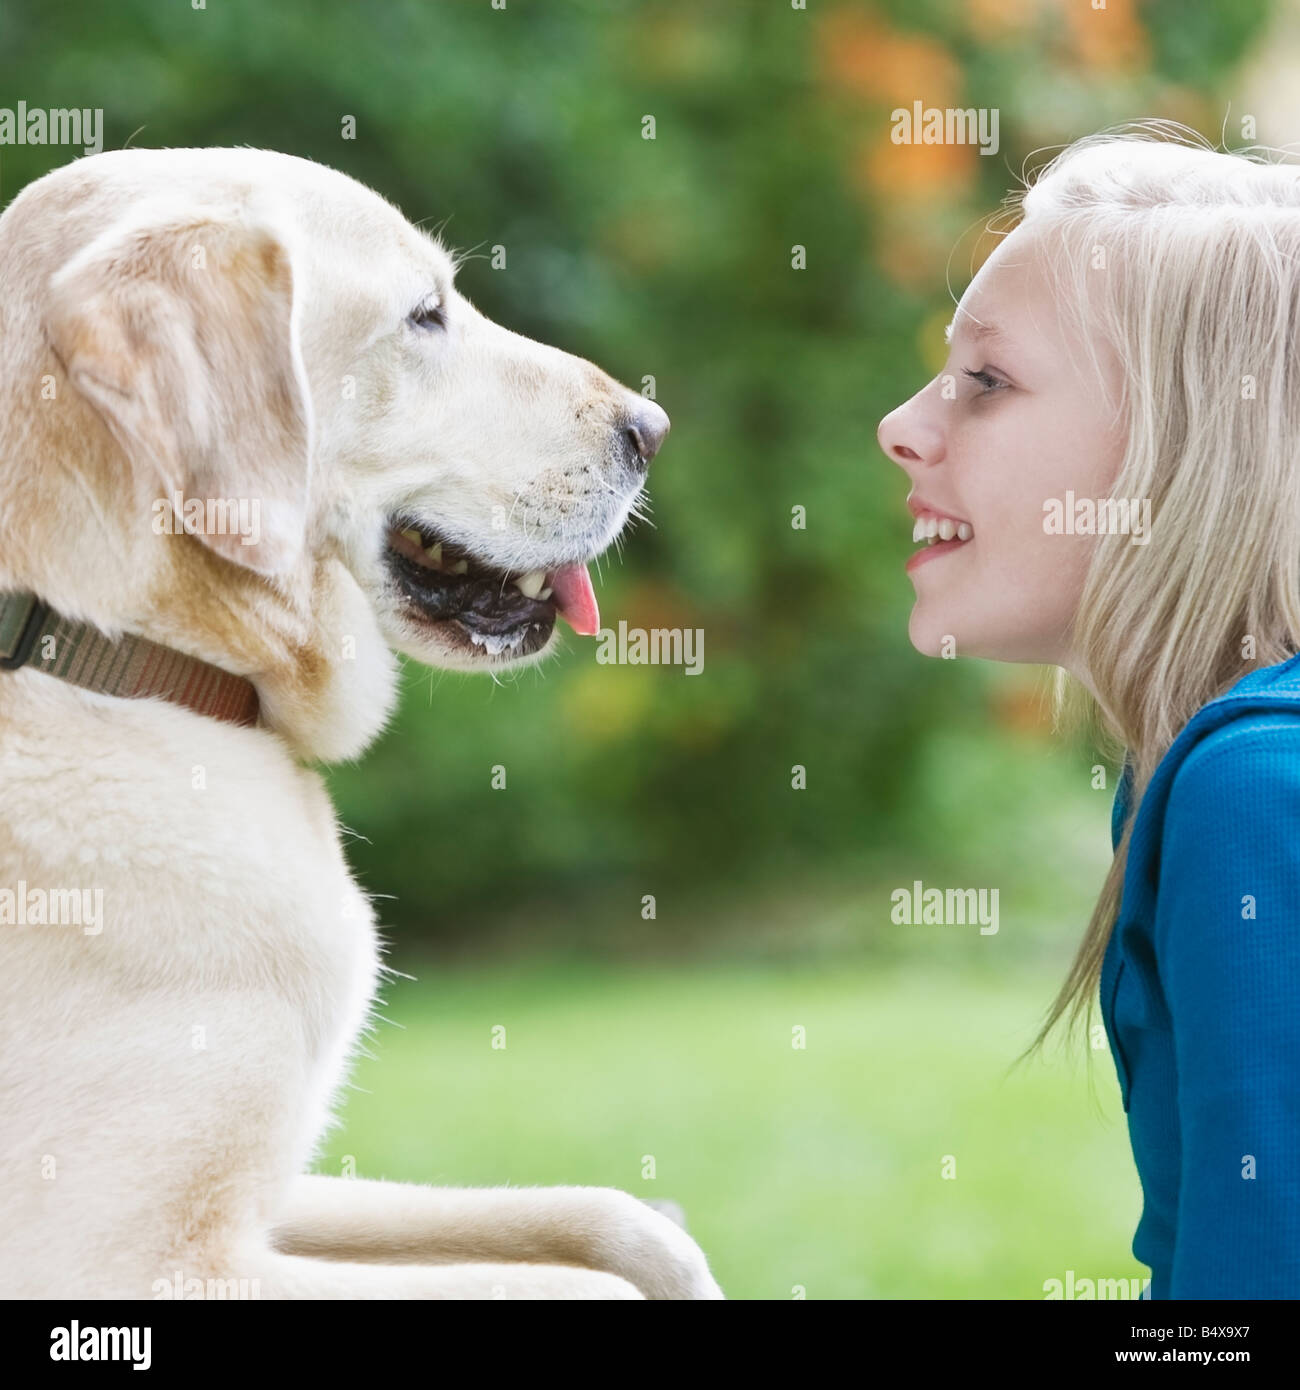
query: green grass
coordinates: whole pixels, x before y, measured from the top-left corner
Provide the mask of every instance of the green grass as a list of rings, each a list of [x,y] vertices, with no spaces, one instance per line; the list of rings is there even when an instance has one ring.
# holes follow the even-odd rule
[[[455,1185],[599,1184],[679,1200],[725,1291],[733,1298],[790,1298],[798,1286],[811,1298],[1041,1298],[1048,1278],[1144,1276],[1128,1249],[1141,1202],[1110,1057],[1095,1052],[1091,1086],[1083,1062],[1036,1061],[1006,1075],[1057,981],[1041,971],[942,973],[930,964],[809,966],[427,967],[386,989],[385,1018],[356,1069],[339,1128],[328,1139],[319,1170],[339,1173],[350,1155],[360,1176]],[[806,1029],[807,1048],[791,1047],[794,1027]],[[940,1175],[946,1154],[955,1158],[956,1178]],[[491,1047],[496,1025],[505,1027],[505,1049]]]

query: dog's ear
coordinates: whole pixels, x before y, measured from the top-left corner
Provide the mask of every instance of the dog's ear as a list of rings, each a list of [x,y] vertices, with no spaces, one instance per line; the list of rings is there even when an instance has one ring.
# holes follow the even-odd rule
[[[153,207],[111,227],[52,276],[46,328],[72,385],[97,409],[134,466],[147,470],[169,501],[179,492],[192,507],[174,519],[217,553],[263,574],[281,573],[293,566],[304,544],[312,444],[312,409],[298,341],[294,273],[288,244],[273,228],[236,210],[206,215]],[[230,515],[221,504],[235,504],[243,526],[212,526],[197,519]]]

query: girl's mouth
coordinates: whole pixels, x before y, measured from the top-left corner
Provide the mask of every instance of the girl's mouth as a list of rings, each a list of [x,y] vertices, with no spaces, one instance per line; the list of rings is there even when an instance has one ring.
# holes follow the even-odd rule
[[[925,562],[953,552],[969,543],[973,538],[973,527],[969,522],[940,513],[922,504],[908,503],[915,516],[913,540],[923,547],[910,557],[904,569],[909,573]]]

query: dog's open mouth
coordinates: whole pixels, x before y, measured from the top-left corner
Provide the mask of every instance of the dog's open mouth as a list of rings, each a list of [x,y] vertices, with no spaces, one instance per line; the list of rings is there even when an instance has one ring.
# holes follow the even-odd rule
[[[426,622],[453,625],[448,631],[459,629],[464,645],[490,657],[519,658],[540,650],[551,636],[558,613],[581,635],[594,635],[599,629],[598,607],[587,569],[584,564],[569,564],[550,571],[513,572],[493,567],[422,523],[400,517],[390,524],[387,540],[388,567],[408,605]]]

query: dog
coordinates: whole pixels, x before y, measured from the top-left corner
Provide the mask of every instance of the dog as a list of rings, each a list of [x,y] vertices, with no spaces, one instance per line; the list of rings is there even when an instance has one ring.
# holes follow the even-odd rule
[[[580,634],[599,627],[587,566],[625,527],[670,421],[660,408],[583,360],[493,324],[454,289],[455,258],[378,194],[315,161],[254,149],[121,150],[74,161],[28,186],[0,219],[0,821],[0,1295],[18,1298],[216,1296],[235,1286],[277,1299],[721,1299],[700,1247],[666,1214],[622,1191],[590,1187],[455,1189],[309,1174],[384,971],[372,905],[351,878],[317,764],[356,757],[382,728],[396,700],[398,652],[433,667],[490,672],[542,659],[561,616]]]

